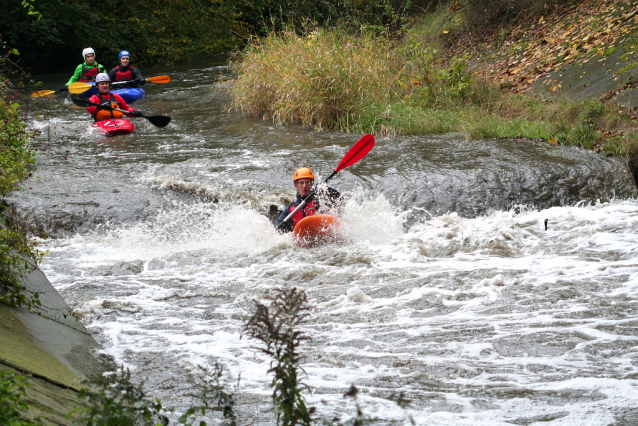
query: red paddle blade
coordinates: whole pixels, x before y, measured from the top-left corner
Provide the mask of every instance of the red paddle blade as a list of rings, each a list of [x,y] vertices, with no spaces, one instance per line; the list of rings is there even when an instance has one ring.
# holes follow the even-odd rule
[[[350,166],[354,164],[360,160],[367,155],[369,151],[374,147],[375,141],[374,137],[370,134],[366,134],[348,151],[335,170],[335,173]]]

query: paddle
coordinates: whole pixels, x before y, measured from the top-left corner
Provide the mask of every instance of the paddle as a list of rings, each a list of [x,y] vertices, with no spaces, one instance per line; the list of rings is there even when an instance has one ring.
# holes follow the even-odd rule
[[[101,106],[90,101],[86,97],[80,94],[71,94],[70,97],[74,104],[78,106],[82,107]],[[147,116],[143,115],[140,117],[146,118],[152,124],[158,127],[164,127],[168,125],[171,119],[170,117],[166,116]],[[105,109],[118,111],[128,115],[132,114],[127,111],[120,109],[109,107]]]
[[[47,96],[64,91],[67,91],[64,89],[59,89],[54,91],[52,90],[48,90],[36,91],[31,94],[31,97],[42,97]]]
[[[69,92],[75,94],[81,94],[95,86],[88,83],[80,82],[76,82],[68,85]],[[171,77],[167,75],[160,75],[162,76],[157,76],[146,79],[147,82],[160,83],[167,83],[171,81]],[[130,80],[128,81],[111,82],[112,85],[117,85],[130,83],[135,81]]]
[[[337,167],[324,181],[324,183],[329,181],[332,178],[340,171],[354,164],[366,156],[373,147],[375,143],[374,137],[370,134],[366,134],[347,152]],[[316,189],[316,184],[315,187],[299,204],[278,226],[279,227],[286,222],[298,211],[314,198]]]

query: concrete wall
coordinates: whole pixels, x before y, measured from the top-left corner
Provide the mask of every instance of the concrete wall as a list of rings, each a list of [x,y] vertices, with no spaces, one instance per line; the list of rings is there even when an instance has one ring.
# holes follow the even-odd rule
[[[29,382],[26,401],[29,405],[29,417],[39,416],[44,425],[69,425],[73,421],[66,418],[67,414],[80,405],[77,394],[85,379],[101,375],[103,368],[94,355],[99,346],[82,324],[69,314],[70,308],[40,270],[37,269],[22,280],[30,291],[38,292],[43,306],[34,308],[31,312],[24,309],[0,304],[0,371],[16,371],[32,375]]]

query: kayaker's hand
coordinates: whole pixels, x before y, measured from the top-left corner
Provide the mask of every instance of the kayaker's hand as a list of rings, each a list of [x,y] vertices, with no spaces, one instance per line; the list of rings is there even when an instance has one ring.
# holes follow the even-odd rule
[[[135,117],[142,117],[143,115],[142,111],[136,110],[132,112],[132,115]]]
[[[137,84],[141,86],[145,84],[146,80],[143,78],[139,78],[135,79],[136,84]]]
[[[61,92],[69,91],[68,90],[68,86],[64,85],[59,89],[56,91]]]

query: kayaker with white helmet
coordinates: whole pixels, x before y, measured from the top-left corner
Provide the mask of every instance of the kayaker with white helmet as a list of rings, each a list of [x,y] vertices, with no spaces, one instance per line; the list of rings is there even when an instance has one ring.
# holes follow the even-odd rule
[[[113,108],[121,109],[126,111],[135,117],[142,117],[143,113],[130,107],[122,97],[115,93],[110,93],[110,79],[107,73],[99,73],[96,78],[96,85],[98,89],[98,94],[92,96],[89,101],[99,106],[95,106],[87,107],[86,109],[96,121],[106,120],[123,117],[123,113],[119,111],[114,111]]]
[[[105,67],[95,61],[96,58],[94,49],[90,48],[83,49],[82,56],[85,62],[77,66],[73,75],[66,84],[62,89],[68,89],[68,85],[75,82],[85,82],[94,81],[96,76],[100,73],[105,73],[106,71]]]
[[[286,222],[282,222],[301,202],[301,201],[311,193],[314,183],[314,174],[310,168],[302,167],[296,170],[293,175],[293,183],[297,192],[296,197],[296,201],[285,208],[275,222],[275,226],[281,232],[291,232],[296,224],[305,217],[317,214],[322,210],[334,208],[340,200],[340,194],[337,190],[325,186],[316,188],[316,196],[303,207],[293,215],[291,219]]]
[[[126,50],[122,50],[118,55],[119,64],[108,73],[111,80],[111,82],[127,81],[131,81],[131,83],[121,85],[117,88],[134,87],[138,87],[144,85],[146,80],[138,69],[130,64],[131,58],[130,52]]]

